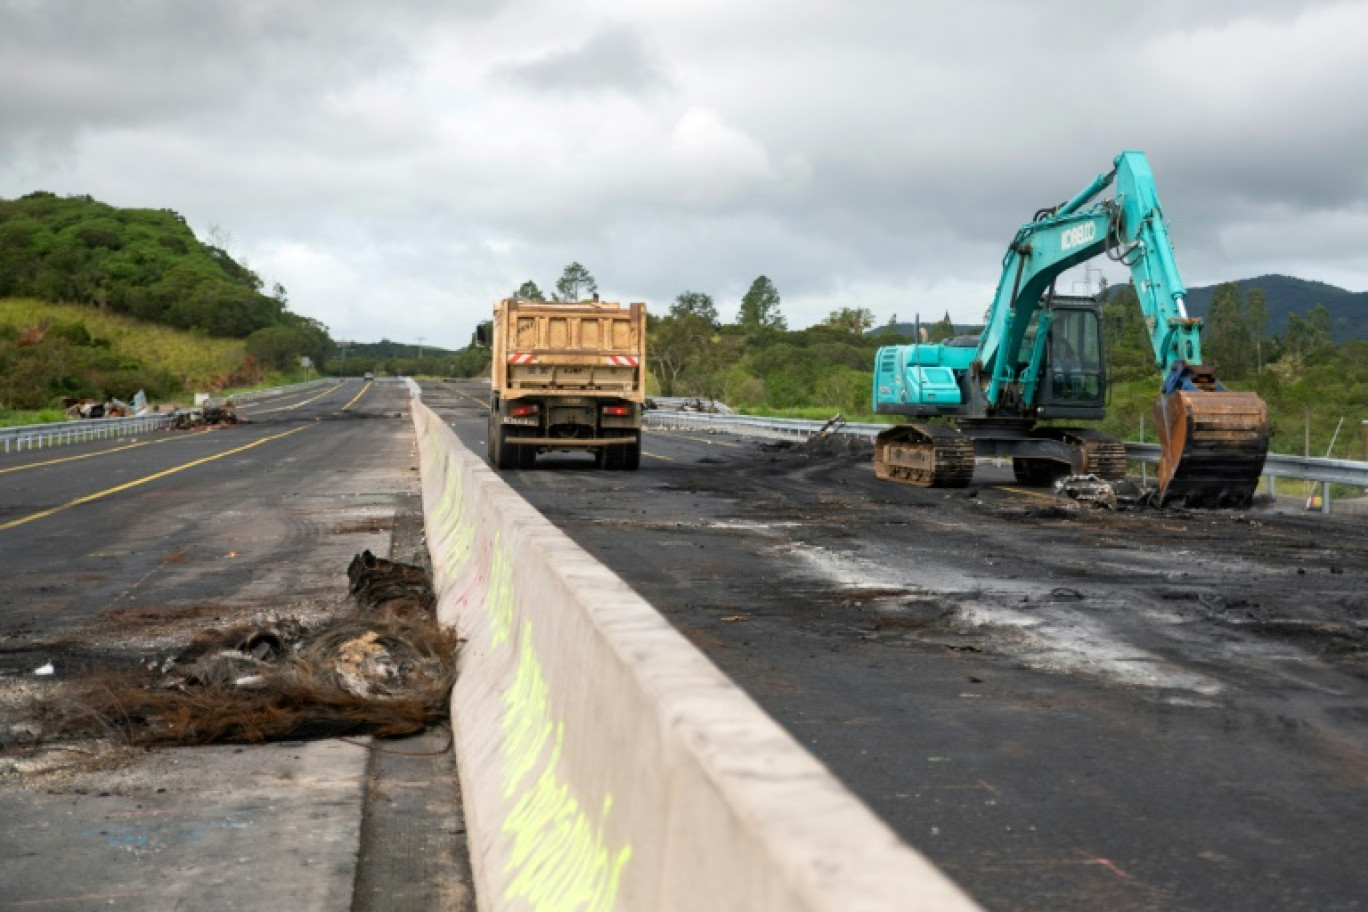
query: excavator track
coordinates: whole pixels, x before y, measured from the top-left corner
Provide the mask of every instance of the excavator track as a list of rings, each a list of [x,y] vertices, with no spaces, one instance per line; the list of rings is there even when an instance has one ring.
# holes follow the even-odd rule
[[[1270,446],[1266,403],[1255,393],[1223,391],[1180,391],[1161,396],[1155,403],[1155,417],[1161,444],[1158,503],[1181,502],[1190,507],[1247,507],[1252,499]]]
[[[1115,483],[1125,480],[1127,464],[1124,444],[1116,438],[1092,429],[1056,427],[1039,427],[1030,432],[1032,437],[1059,441],[1071,447],[1083,459],[1074,461],[1081,464],[1078,474],[1092,475],[1107,482]],[[1060,462],[1042,458],[1019,457],[1013,459],[1014,474],[1018,483],[1033,486],[1050,485],[1073,472],[1070,467]]]
[[[877,477],[923,487],[966,487],[971,483],[975,466],[974,444],[952,427],[927,424],[906,424],[891,428],[879,434],[875,441],[874,464]]]
[[[1065,441],[1081,448],[1086,456],[1086,472],[1108,482],[1125,481],[1127,464],[1125,448],[1123,442],[1116,438],[1101,432],[1090,429],[1067,428],[1061,430],[1061,438]]]

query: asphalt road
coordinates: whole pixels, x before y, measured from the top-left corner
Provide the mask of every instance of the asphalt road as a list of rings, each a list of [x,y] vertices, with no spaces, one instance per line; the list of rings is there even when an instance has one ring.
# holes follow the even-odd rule
[[[985,467],[971,491],[931,491],[877,481],[866,456],[829,448],[779,448],[736,437],[650,432],[640,472],[599,472],[585,455],[543,455],[533,469],[502,473],[532,504],[635,587],[896,830],[992,910],[1346,910],[1368,908],[1368,801],[1367,530],[1360,519],[1285,512],[1080,511]],[[424,385],[424,398],[474,451],[484,453],[486,385],[463,382]]]
[[[88,671],[126,667],[173,654],[206,629],[269,624],[291,616],[307,623],[347,610],[347,563],[362,550],[411,562],[421,550],[421,511],[413,433],[403,383],[351,381],[247,404],[239,410],[251,423],[211,430],[172,432],[0,456],[0,546],[6,583],[0,589],[0,820],[0,908],[258,909],[262,907],[334,910],[389,896],[389,908],[462,908],[451,892],[463,889],[451,831],[463,831],[445,733],[418,742],[412,762],[377,761],[364,739],[135,751],[122,746],[118,719],[108,719],[105,741],[32,750],[24,737],[25,699]],[[421,786],[426,800],[416,807],[402,795]]]

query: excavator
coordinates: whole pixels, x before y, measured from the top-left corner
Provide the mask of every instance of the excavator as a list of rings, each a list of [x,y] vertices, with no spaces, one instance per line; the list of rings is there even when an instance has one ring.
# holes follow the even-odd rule
[[[1017,231],[1004,256],[1001,277],[981,335],[952,338],[942,343],[886,346],[877,351],[873,381],[874,412],[923,419],[941,416],[949,421],[915,421],[891,427],[876,438],[874,461],[877,477],[928,487],[964,487],[972,482],[976,457],[1010,457],[1019,484],[1046,485],[1068,475],[1091,474],[1111,483],[1125,479],[1126,457],[1122,441],[1093,429],[1070,426],[1071,422],[1103,419],[1107,403],[1106,355],[1101,324],[1101,299],[1055,293],[1057,279],[1067,270],[1103,254],[1129,268],[1162,382],[1154,413],[1161,449],[1156,495],[1159,504],[1178,503],[1192,507],[1245,507],[1250,503],[1267,455],[1269,432],[1266,403],[1255,393],[1228,390],[1216,379],[1217,365],[1202,360],[1201,318],[1190,317],[1152,172],[1142,151],[1124,151],[1113,165],[1065,203],[1041,210]]]

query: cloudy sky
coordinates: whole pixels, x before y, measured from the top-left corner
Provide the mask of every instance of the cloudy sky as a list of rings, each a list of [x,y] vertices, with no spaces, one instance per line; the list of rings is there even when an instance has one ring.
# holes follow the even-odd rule
[[[1153,0],[1149,2],[832,0],[291,0],[0,0],[0,197],[42,190],[181,212],[202,238],[212,230],[269,283],[285,284],[293,310],[323,320],[341,340],[398,339],[459,348],[492,302],[530,278],[549,291],[566,263],[579,260],[596,276],[605,299],[645,300],[662,312],[683,289],[711,292],[726,318],[757,274],[776,282],[790,326],[810,325],[840,306],[866,306],[878,316],[979,318],[992,294],[1006,241],[1037,208],[1065,200],[1127,148],[1148,153],[1189,286],[1278,272],[1368,291],[1368,121],[1361,98],[1368,84],[1368,3],[1303,0]]]

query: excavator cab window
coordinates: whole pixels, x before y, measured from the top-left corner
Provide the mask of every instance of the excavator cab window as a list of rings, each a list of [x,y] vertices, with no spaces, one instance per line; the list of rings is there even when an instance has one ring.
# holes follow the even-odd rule
[[[1099,407],[1105,404],[1105,383],[1100,321],[1098,311],[1093,308],[1059,308],[1054,311],[1051,323],[1045,375],[1045,389],[1040,401],[1043,406],[1058,406]]]

